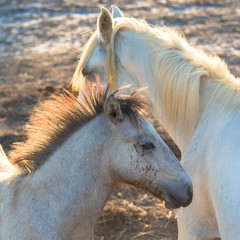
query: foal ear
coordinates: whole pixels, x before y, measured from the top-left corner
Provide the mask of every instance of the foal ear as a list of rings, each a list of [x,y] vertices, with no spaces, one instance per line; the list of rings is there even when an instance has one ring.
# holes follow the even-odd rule
[[[112,7],[112,14],[113,18],[121,17],[125,17],[124,16],[119,8],[114,5],[110,6]]]
[[[113,94],[109,96],[104,105],[104,112],[109,119],[115,124],[116,124],[123,121],[123,117],[120,105],[119,104]]]
[[[97,28],[99,33],[99,36],[102,41],[106,43],[109,43],[110,41],[113,27],[112,18],[108,10],[102,7],[101,12],[98,18]]]

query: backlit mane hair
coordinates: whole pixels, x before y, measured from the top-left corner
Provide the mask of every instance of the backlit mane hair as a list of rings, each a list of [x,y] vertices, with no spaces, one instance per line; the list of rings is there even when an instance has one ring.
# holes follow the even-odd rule
[[[81,100],[78,100],[76,95],[68,91],[61,94],[53,94],[50,99],[40,103],[34,110],[29,122],[25,127],[26,133],[24,142],[18,142],[13,145],[14,149],[9,153],[9,160],[17,169],[20,174],[30,174],[44,164],[47,160],[66,140],[69,136],[75,132],[86,123],[100,114],[104,112],[103,107],[110,94],[109,85],[105,89],[99,80],[97,83],[87,84],[84,92],[81,92]],[[126,95],[114,96],[120,105],[123,116],[128,117],[133,125],[137,125],[139,118],[139,114],[150,112],[149,104],[145,101],[146,99],[144,95],[139,93],[140,91],[138,90],[130,95]],[[118,89],[115,93],[123,88]]]
[[[205,79],[214,81],[220,83],[213,95],[214,98],[223,95],[229,99],[223,107],[231,107],[237,109],[240,107],[240,90],[239,92],[240,83],[239,79],[231,75],[226,64],[217,56],[211,56],[198,49],[191,46],[182,35],[166,27],[155,28],[144,22],[146,21],[123,17],[114,22],[114,26],[108,49],[106,63],[106,75],[108,80],[110,75],[112,79],[112,86],[116,87],[116,69],[114,47],[115,36],[119,30],[124,29],[132,30],[139,33],[139,38],[143,40],[149,48],[153,56],[151,64],[155,79],[155,105],[161,102],[161,108],[164,114],[162,114],[164,124],[176,127],[177,125],[181,126],[182,122],[186,120],[189,136],[195,124],[199,107],[200,80]],[[98,41],[98,35],[96,31],[87,44],[72,80],[72,87],[77,90],[83,88],[84,83],[81,71],[84,66],[93,52]]]

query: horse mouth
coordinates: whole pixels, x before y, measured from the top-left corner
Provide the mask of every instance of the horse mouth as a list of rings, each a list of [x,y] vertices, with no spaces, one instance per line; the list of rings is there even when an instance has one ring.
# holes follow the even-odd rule
[[[178,198],[170,194],[171,195],[167,195],[165,202],[165,207],[169,209],[174,209],[182,207],[187,207],[192,201],[192,197],[193,195],[189,193],[188,198],[185,200],[184,200],[180,198]]]
[[[157,198],[163,201],[165,201],[165,197],[163,192],[159,190],[156,191],[150,193],[152,194],[152,195]]]
[[[183,204],[180,202],[174,197],[170,195],[170,196],[167,197],[165,201],[165,207],[168,209],[176,209],[181,207],[185,204]]]
[[[182,204],[176,199],[172,196],[168,196],[166,197],[164,193],[160,191],[159,191],[152,193],[154,197],[155,197],[166,203],[164,204],[167,209],[176,209],[182,207]]]

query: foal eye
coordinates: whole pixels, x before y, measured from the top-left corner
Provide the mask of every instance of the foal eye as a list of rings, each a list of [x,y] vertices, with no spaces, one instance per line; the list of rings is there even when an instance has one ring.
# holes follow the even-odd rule
[[[150,150],[155,148],[154,144],[152,142],[149,142],[145,143],[141,145],[144,150]]]

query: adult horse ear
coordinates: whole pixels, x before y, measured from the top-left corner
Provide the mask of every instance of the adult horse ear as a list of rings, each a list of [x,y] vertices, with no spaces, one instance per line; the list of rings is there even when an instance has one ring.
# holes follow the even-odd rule
[[[113,18],[124,17],[124,16],[119,8],[114,5],[110,6],[112,7],[112,14]]]
[[[116,124],[123,121],[123,117],[122,113],[121,108],[118,102],[112,93],[107,99],[104,105],[104,112],[109,119],[115,124]]]
[[[99,34],[100,39],[104,42],[107,43],[109,43],[111,38],[112,32],[113,27],[112,18],[108,10],[102,7],[101,12],[98,18],[97,27]]]

